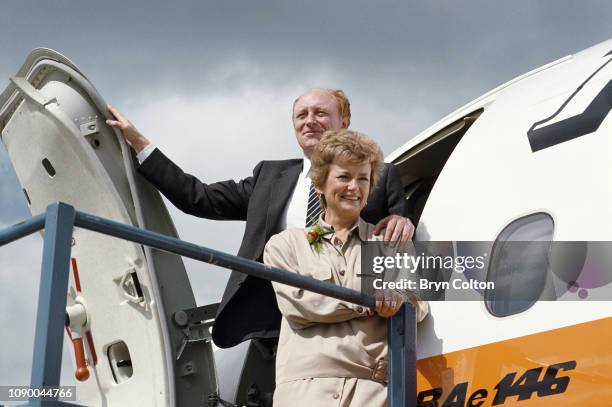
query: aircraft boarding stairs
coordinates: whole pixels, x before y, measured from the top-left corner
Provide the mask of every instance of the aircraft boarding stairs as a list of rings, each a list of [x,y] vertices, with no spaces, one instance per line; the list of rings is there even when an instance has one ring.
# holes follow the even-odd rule
[[[32,369],[30,387],[35,388],[46,386],[59,386],[65,323],[67,323],[67,291],[69,276],[73,228],[77,227],[111,236],[248,274],[257,277],[289,285],[368,307],[374,307],[375,301],[373,296],[335,285],[278,269],[271,268],[257,262],[199,246],[162,234],[138,228],[78,211],[66,203],[56,203],[48,206],[46,212],[8,228],[0,232],[0,247],[38,231],[44,230],[44,241],[37,311]],[[389,333],[388,398],[390,407],[416,406],[416,324],[414,308],[408,303],[389,322]],[[217,303],[206,306],[175,312],[173,322],[210,325],[216,312]],[[75,344],[77,376],[88,375],[82,344]],[[56,400],[48,401],[30,399],[28,406],[75,406],[79,405]],[[233,404],[221,401],[218,392],[208,395],[208,406],[233,406]],[[171,405],[179,404],[171,400]]]

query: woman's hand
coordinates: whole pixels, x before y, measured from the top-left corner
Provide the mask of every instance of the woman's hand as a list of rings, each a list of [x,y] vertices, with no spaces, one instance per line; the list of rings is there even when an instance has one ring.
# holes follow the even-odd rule
[[[405,301],[403,296],[399,293],[395,291],[391,290],[382,290],[376,294],[376,307],[374,311],[370,311],[370,315],[378,314],[379,316],[387,318],[392,316],[396,314],[404,303]]]
[[[109,104],[108,103],[107,109],[116,120],[106,120],[106,124],[121,131],[127,143],[138,153],[143,150],[146,146],[150,144],[150,141],[139,132],[130,121],[126,118],[116,109]]]

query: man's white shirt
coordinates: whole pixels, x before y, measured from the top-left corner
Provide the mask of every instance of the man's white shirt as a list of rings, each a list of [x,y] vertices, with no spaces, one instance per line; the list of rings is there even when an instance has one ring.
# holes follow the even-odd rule
[[[283,230],[290,228],[304,228],[306,224],[306,217],[311,181],[309,174],[311,166],[311,161],[305,157],[303,159],[303,168],[299,175],[291,197],[283,214],[283,222],[281,226]]]

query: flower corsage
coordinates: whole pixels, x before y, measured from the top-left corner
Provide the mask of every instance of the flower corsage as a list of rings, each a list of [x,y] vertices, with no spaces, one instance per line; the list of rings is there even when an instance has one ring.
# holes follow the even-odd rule
[[[318,253],[320,253],[323,247],[323,236],[334,232],[326,232],[319,224],[315,224],[311,230],[307,234],[307,239],[309,243],[314,249]]]

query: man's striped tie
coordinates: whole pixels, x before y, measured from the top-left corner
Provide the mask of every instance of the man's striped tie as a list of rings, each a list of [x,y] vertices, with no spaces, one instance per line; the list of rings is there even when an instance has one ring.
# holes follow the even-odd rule
[[[314,188],[313,184],[311,182],[310,188],[308,202],[306,218],[306,227],[311,227],[317,222],[320,215],[322,211],[322,206],[321,208],[319,197]]]

